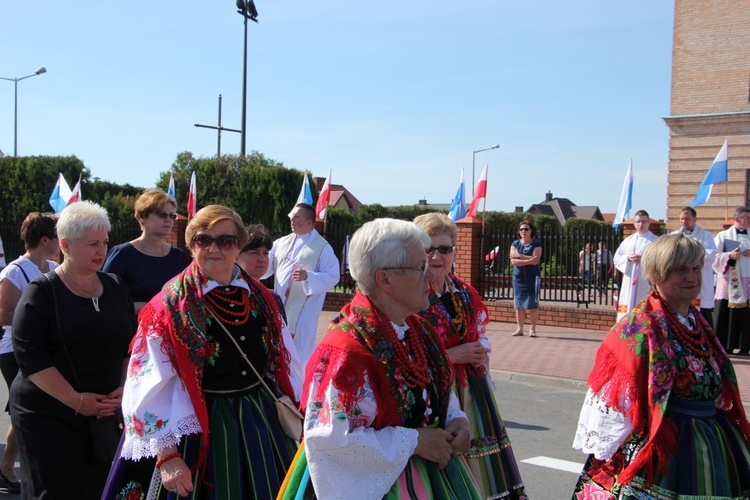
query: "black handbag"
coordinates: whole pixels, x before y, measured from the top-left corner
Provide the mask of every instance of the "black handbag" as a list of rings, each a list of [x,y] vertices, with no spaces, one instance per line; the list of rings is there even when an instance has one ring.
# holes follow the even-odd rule
[[[115,416],[103,417],[99,418],[95,417],[87,417],[87,425],[93,449],[94,458],[98,461],[106,463],[111,463],[115,457],[119,444],[124,426],[121,411],[118,409]],[[66,344],[62,331],[56,294],[50,274],[54,273],[54,270],[44,275],[51,289],[57,326],[64,352],[70,365],[75,383],[74,388],[81,394],[81,386]]]

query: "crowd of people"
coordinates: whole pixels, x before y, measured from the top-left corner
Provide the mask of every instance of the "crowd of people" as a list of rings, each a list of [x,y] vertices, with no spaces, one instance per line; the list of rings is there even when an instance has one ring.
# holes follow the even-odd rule
[[[11,422],[0,464],[0,486],[27,498],[140,499],[254,499],[371,498],[528,499],[488,369],[493,348],[486,336],[489,312],[476,290],[453,271],[458,254],[456,223],[441,213],[424,214],[412,222],[379,218],[360,227],[349,242],[348,266],[358,288],[318,342],[317,327],[326,293],[340,280],[339,264],[332,248],[315,229],[315,209],[298,203],[290,214],[291,233],[274,241],[263,225],[246,225],[232,208],[209,204],[187,221],[184,251],[167,242],[177,218],[177,201],[162,190],[146,190],[135,202],[135,215],[143,234],[131,241],[108,249],[109,220],[103,207],[88,201],[71,204],[60,215],[31,213],[20,228],[27,252],[0,272],[0,317],[5,331],[0,343],[0,369],[8,385]],[[608,280],[612,265],[624,275],[617,321],[598,350],[573,445],[588,455],[572,498],[747,498],[750,493],[750,433],[729,354],[750,354],[747,310],[750,296],[750,208],[737,208],[733,227],[713,237],[698,226],[694,208],[681,210],[679,231],[660,238],[649,231],[650,219],[645,210],[635,213],[635,231],[612,255],[602,242],[594,254],[589,244],[580,254],[580,276],[588,282]],[[528,314],[529,336],[537,336],[542,248],[532,220],[522,220],[510,249],[517,327],[514,336],[523,336]],[[273,291],[259,281],[273,275]],[[13,468],[17,455],[22,465],[20,474]]]

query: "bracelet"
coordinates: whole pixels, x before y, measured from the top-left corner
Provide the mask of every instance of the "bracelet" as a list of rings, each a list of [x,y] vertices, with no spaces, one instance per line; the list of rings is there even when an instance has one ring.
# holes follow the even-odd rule
[[[82,405],[83,397],[82,393],[79,393],[79,404],[75,412],[75,415],[78,415]]]
[[[163,464],[175,458],[180,458],[182,457],[181,453],[177,452],[174,452],[158,460],[155,467],[159,470]]]

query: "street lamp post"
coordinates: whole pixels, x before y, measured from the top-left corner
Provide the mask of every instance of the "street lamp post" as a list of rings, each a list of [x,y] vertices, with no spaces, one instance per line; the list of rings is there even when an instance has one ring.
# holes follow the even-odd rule
[[[254,4],[253,0],[237,0],[236,4],[238,9],[238,13],[243,16],[244,22],[244,41],[243,64],[243,79],[242,102],[241,133],[241,142],[240,155],[244,157],[246,149],[246,118],[247,96],[247,31],[248,19],[257,23],[257,19],[258,13]]]
[[[18,82],[25,79],[45,73],[47,71],[45,67],[39,67],[33,74],[21,77],[15,78],[0,77],[0,79],[8,81],[13,81],[15,89],[14,90],[15,97],[14,112],[14,156],[17,156],[17,129],[18,107]]]
[[[500,146],[496,144],[488,148],[473,151],[472,172],[472,195],[473,197],[475,186],[475,157],[476,153],[477,153],[494,149],[498,149]]]

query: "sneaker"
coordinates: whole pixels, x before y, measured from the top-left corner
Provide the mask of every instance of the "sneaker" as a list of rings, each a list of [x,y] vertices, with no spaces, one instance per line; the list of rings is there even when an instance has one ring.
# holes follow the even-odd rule
[[[522,336],[524,335],[522,330],[517,330],[512,333],[512,336]]]

